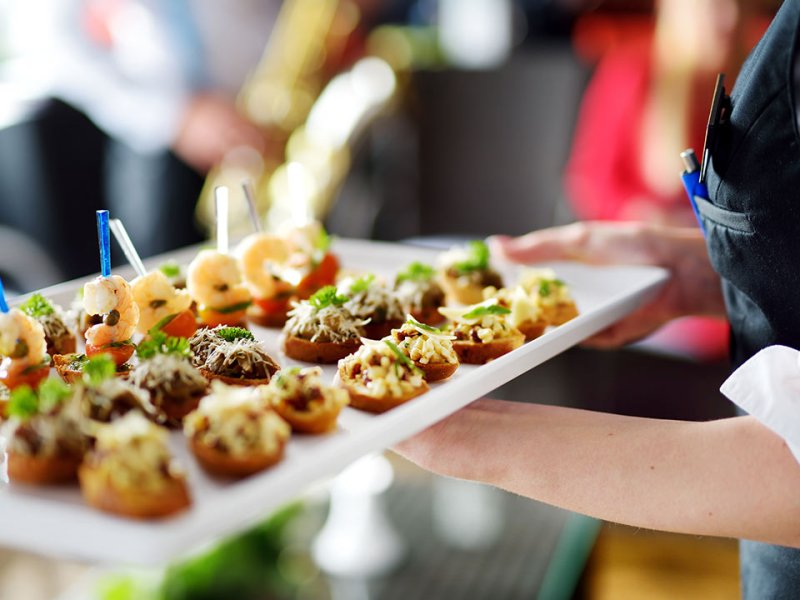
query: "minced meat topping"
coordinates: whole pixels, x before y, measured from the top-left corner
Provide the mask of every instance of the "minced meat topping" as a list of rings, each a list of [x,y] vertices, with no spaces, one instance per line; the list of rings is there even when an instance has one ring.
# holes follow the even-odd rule
[[[205,392],[208,384],[206,379],[202,375],[190,362],[187,358],[170,354],[161,354],[139,363],[130,376],[130,381],[136,385],[150,392],[153,403],[157,406],[162,406],[165,401],[174,401],[196,397]]]

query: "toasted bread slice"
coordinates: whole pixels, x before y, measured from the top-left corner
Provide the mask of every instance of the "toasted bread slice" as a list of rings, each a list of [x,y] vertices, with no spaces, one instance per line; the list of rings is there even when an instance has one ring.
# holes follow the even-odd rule
[[[573,302],[561,302],[552,306],[542,307],[542,318],[552,325],[559,326],[573,319],[579,314],[576,304]]]
[[[391,334],[391,330],[401,327],[404,321],[399,319],[392,319],[376,322],[371,322],[363,326],[364,332],[364,337],[371,339],[378,340]]]
[[[437,326],[442,323],[445,319],[437,309],[440,307],[430,306],[413,311],[409,313],[418,321],[427,325],[433,326]]]
[[[313,342],[296,336],[286,335],[284,342],[284,351],[289,357],[300,361],[323,364],[332,364],[354,352],[362,345],[361,339],[355,339],[344,342]]]
[[[471,283],[463,283],[457,278],[445,274],[440,278],[440,282],[446,293],[446,295],[451,302],[469,305],[480,303],[483,299],[482,290],[484,289],[479,284]]]
[[[162,488],[156,492],[149,492],[139,488],[119,489],[112,485],[92,467],[85,463],[77,470],[82,494],[88,504],[102,511],[128,517],[143,519],[166,517],[187,509],[191,503],[186,483],[183,478],[168,477]]]
[[[283,441],[278,441],[278,449],[275,453],[252,452],[242,456],[236,456],[201,443],[192,438],[188,442],[193,453],[204,470],[214,475],[235,478],[245,477],[266,469],[278,463],[283,457],[285,445]]]
[[[269,383],[270,378],[249,378],[233,377],[216,374],[209,370],[201,367],[197,370],[209,381],[218,380],[229,385],[246,386],[254,386],[265,385]]]
[[[529,320],[524,321],[516,326],[519,331],[523,333],[526,341],[530,341],[539,337],[545,332],[548,323],[542,319],[535,321]]]
[[[453,375],[458,368],[459,363],[431,363],[425,364],[415,361],[414,362],[415,366],[423,372],[425,380],[428,382],[434,382],[446,379]]]
[[[523,345],[526,336],[518,331],[508,337],[504,337],[487,343],[481,343],[469,341],[457,340],[453,341],[453,347],[458,356],[461,363],[472,364],[484,364],[505,354]]]
[[[260,326],[270,328],[282,328],[285,324],[287,320],[287,312],[290,307],[287,305],[286,309],[275,312],[267,312],[257,305],[254,304],[247,308],[247,319],[252,322]]]
[[[347,389],[350,396],[350,406],[357,409],[373,413],[382,413],[387,411],[427,392],[429,388],[426,384],[416,389],[401,397],[389,396],[381,397],[377,397],[356,392],[353,387],[343,381],[342,386]]]
[[[8,456],[8,476],[11,481],[33,484],[55,484],[69,482],[75,480],[82,456],[60,455],[44,457],[9,451]]]
[[[289,424],[294,432],[316,435],[326,433],[336,429],[338,416],[341,411],[341,407],[334,411],[326,408],[320,408],[316,410],[299,411],[286,402],[280,402],[273,402],[272,406],[277,414]]]
[[[53,355],[53,364],[58,374],[66,383],[73,384],[81,380],[83,374],[83,370],[70,368],[75,358],[76,354],[68,354],[64,355]],[[124,378],[128,377],[131,371],[131,367],[126,364],[117,368],[115,376]]]

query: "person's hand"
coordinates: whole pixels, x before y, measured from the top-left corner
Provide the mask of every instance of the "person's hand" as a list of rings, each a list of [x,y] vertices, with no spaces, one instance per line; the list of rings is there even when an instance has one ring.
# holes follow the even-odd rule
[[[263,154],[266,148],[265,138],[259,128],[244,117],[229,99],[210,94],[201,94],[192,98],[186,109],[176,138],[172,145],[173,151],[188,164],[201,173],[206,173],[215,165],[220,163],[228,151],[239,146],[248,146]]]
[[[537,231],[515,238],[496,236],[488,240],[494,255],[514,262],[527,264],[552,260],[573,260],[598,265],[611,265],[616,264],[661,266],[669,270],[672,276],[654,299],[625,318],[586,341],[585,345],[598,348],[616,347],[644,338],[673,318],[691,315],[724,315],[724,307],[719,278],[712,268],[701,232],[695,228],[673,228],[637,223],[586,222]]]

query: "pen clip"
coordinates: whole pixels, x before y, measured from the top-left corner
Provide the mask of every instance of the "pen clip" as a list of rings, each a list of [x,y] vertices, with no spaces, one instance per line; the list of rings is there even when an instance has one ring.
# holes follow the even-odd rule
[[[701,164],[699,181],[704,184],[706,176],[708,165],[711,153],[715,148],[719,126],[727,122],[728,116],[731,106],[730,97],[726,95],[724,85],[725,75],[721,72],[717,77],[712,102],[707,125]]]

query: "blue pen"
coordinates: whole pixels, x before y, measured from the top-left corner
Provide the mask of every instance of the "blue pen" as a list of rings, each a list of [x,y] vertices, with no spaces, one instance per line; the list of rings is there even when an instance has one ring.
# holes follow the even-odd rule
[[[708,201],[709,195],[706,185],[700,180],[701,174],[700,164],[693,149],[686,149],[680,156],[684,163],[685,169],[681,175],[683,184],[690,201],[694,213],[703,234],[706,234],[705,227],[696,202],[695,198],[698,197]]]

